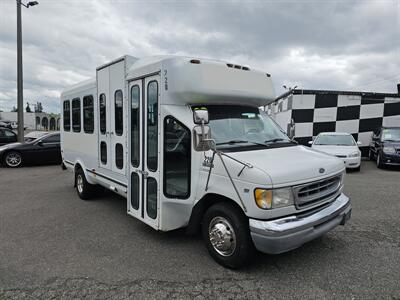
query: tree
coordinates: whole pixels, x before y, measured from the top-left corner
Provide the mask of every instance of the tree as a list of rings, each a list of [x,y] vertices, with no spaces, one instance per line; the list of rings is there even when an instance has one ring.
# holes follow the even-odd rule
[[[27,113],[31,113],[32,112],[30,107],[29,104],[30,103],[27,103],[26,110]]]

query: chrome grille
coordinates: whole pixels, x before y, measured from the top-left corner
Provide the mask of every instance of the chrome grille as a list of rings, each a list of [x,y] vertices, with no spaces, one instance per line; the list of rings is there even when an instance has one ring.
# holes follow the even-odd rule
[[[340,192],[341,183],[342,179],[342,175],[336,175],[336,176],[314,182],[294,187],[294,191],[296,203],[297,208],[301,208],[319,203],[333,198],[337,196]]]

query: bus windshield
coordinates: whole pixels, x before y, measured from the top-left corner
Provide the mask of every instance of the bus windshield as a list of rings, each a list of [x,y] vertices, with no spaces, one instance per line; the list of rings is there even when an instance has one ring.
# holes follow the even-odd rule
[[[246,147],[255,145],[259,146],[266,147],[272,144],[281,143],[292,143],[291,141],[275,122],[268,117],[265,112],[253,107],[241,106],[213,105],[207,107],[209,114],[209,125],[211,129],[212,138],[214,139],[218,148]]]

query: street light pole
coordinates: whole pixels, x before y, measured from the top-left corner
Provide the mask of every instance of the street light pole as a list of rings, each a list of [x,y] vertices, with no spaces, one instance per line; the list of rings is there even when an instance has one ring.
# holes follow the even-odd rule
[[[27,5],[23,4],[20,0],[16,0],[17,8],[17,105],[18,113],[17,111],[18,131],[18,141],[23,143],[24,139],[24,116],[23,93],[23,75],[22,52],[22,31],[21,10],[21,5],[27,8],[31,6],[37,5],[39,3],[36,1],[32,1],[27,3]]]
[[[23,79],[22,56],[22,37],[21,14],[21,0],[16,0],[17,4],[17,105],[18,113],[17,111],[18,127],[18,141],[23,143],[24,139],[24,121],[23,98]]]

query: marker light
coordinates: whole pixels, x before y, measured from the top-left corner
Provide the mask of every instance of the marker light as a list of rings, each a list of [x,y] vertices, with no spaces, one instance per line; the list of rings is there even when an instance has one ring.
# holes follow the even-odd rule
[[[270,209],[272,206],[272,190],[259,189],[255,189],[254,196],[255,194],[255,200],[258,207],[264,209]]]

